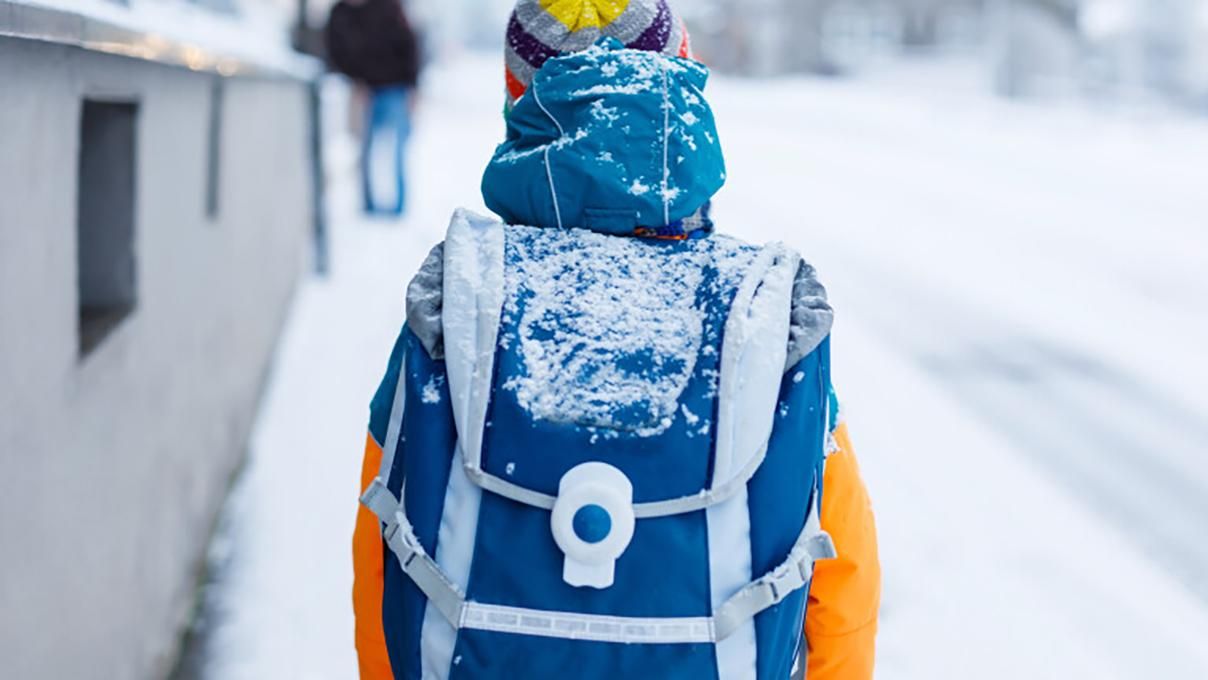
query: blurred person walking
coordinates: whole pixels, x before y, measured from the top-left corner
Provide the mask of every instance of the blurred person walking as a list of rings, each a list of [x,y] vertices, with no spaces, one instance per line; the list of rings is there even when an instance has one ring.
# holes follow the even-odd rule
[[[421,67],[419,38],[408,19],[400,0],[340,0],[332,9],[324,34],[329,59],[334,69],[351,79],[366,92],[365,113],[360,162],[364,210],[369,215],[402,216],[406,207],[405,152],[410,131]],[[394,202],[388,206],[376,194],[374,151],[378,144],[390,144]]]
[[[715,232],[709,202],[727,179],[718,130],[704,92],[709,70],[693,60],[686,30],[665,0],[520,0],[506,31],[506,135],[483,175],[483,199],[501,221],[460,210],[407,289],[407,318],[371,404],[362,475],[362,504],[353,539],[356,642],[362,680],[445,679],[872,680],[880,594],[880,570],[874,516],[831,382],[830,340],[833,312],[813,267],[782,243],[757,246]]]

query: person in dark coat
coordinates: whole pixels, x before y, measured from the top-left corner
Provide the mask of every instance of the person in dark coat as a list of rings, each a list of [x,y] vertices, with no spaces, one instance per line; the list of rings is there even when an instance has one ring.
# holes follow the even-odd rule
[[[400,0],[340,0],[332,10],[325,33],[328,57],[333,69],[350,78],[369,93],[361,163],[364,210],[373,215],[402,216],[406,206],[404,159],[406,143],[410,132],[412,111],[421,68],[419,38],[408,20]],[[395,195],[392,205],[384,205],[374,191],[372,153],[375,143],[392,140]]]

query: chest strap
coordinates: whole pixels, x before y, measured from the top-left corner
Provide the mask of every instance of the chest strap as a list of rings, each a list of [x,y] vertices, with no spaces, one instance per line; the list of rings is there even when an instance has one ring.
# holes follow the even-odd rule
[[[736,476],[718,486],[690,495],[666,500],[637,503],[633,504],[634,516],[640,520],[692,513],[720,504],[730,499],[746,486],[759,470],[767,455],[768,447],[766,442],[755,455]],[[553,510],[557,497],[529,489],[488,473],[480,468],[467,465],[465,471],[468,478],[484,490],[519,503],[546,510]]]
[[[418,540],[401,504],[379,478],[375,480],[360,500],[383,523],[383,539],[399,561],[403,571],[455,629],[461,628],[566,639],[635,644],[667,644],[716,643],[725,639],[746,622],[809,584],[815,561],[834,558],[837,554],[830,536],[821,530],[818,505],[814,503],[803,529],[785,561],[767,574],[746,586],[715,610],[712,617],[643,618],[609,616],[536,610],[469,602],[464,593],[426,552]]]

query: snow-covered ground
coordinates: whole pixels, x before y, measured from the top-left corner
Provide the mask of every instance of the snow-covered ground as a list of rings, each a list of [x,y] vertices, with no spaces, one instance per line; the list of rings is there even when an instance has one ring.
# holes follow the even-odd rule
[[[1131,678],[1190,680],[1208,677],[1208,494],[1208,362],[1201,358],[1208,336],[1208,192],[1204,188],[1208,124],[1154,115],[1011,105],[906,73],[862,82],[717,81],[711,90],[730,164],[730,183],[715,201],[722,230],[754,240],[786,240],[819,267],[836,306],[835,375],[878,515],[886,579],[877,677],[889,680]],[[403,317],[404,286],[458,205],[481,209],[478,177],[502,131],[500,70],[494,58],[463,57],[438,67],[425,91],[411,159],[412,213],[401,225],[355,219],[349,183],[337,185],[333,277],[304,284],[285,337],[244,473],[213,551],[217,582],[209,586],[192,676],[216,680],[338,680],[355,676],[350,599],[350,544],[368,402]],[[348,145],[336,143],[332,154],[340,168],[349,166]]]

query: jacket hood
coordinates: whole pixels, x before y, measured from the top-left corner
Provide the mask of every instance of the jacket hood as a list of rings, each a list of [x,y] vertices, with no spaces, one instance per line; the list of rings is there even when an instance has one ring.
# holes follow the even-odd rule
[[[551,59],[538,71],[526,95],[519,100],[507,119],[507,139],[496,151],[484,175],[482,188],[486,205],[507,223],[546,227],[575,227],[613,234],[633,234],[637,228],[660,228],[688,218],[704,207],[725,181],[725,166],[714,117],[703,93],[710,71],[698,62],[625,48],[620,42],[608,37],[588,50]]]

